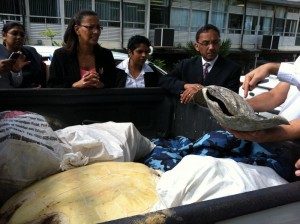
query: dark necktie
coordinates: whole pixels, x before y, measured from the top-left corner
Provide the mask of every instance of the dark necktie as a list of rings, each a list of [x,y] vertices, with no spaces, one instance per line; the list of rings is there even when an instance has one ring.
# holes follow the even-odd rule
[[[203,76],[203,80],[205,80],[208,74],[208,68],[212,65],[209,63],[205,63],[204,65]]]

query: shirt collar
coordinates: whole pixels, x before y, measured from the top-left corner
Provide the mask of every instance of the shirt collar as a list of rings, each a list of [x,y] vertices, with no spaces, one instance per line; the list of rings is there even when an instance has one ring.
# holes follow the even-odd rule
[[[210,62],[211,67],[211,69],[218,58],[219,56],[218,54],[217,57],[211,61],[208,62],[209,64]],[[201,57],[202,59],[202,64],[203,66],[206,62],[207,63],[207,61],[205,61],[203,57]]]
[[[118,68],[125,71],[128,75],[129,73],[128,66],[129,62],[129,58],[128,58],[124,60],[117,65],[117,69]],[[141,73],[152,72],[154,72],[152,68],[146,63],[143,64],[145,65],[143,65]]]

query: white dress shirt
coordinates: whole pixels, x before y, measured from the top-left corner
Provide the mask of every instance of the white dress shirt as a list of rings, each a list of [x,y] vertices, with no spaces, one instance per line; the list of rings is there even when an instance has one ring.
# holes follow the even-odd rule
[[[210,72],[215,63],[219,56],[218,54],[217,56],[214,60],[210,61],[203,60],[205,59],[202,57],[202,60],[203,70],[204,68],[205,63],[209,63],[210,65],[208,68],[208,74]]]
[[[136,79],[132,76],[130,72],[128,67],[130,58],[128,58],[124,60],[119,64],[118,63],[117,68],[124,70],[127,75],[126,84],[125,83],[125,88],[145,88],[144,75],[146,72],[154,72],[152,68],[146,63],[145,62],[140,73]]]
[[[300,55],[295,62],[282,62],[281,64],[277,75],[279,80],[281,81],[290,83],[291,85],[295,85],[300,91]]]

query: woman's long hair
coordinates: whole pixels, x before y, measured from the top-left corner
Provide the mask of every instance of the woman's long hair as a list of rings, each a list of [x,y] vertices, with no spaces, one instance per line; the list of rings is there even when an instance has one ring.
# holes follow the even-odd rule
[[[63,47],[68,53],[73,54],[71,53],[76,53],[79,42],[78,36],[75,31],[74,27],[76,26],[74,25],[81,25],[82,19],[86,16],[96,16],[98,17],[97,13],[91,10],[81,10],[74,15],[69,23],[64,35],[64,47]]]

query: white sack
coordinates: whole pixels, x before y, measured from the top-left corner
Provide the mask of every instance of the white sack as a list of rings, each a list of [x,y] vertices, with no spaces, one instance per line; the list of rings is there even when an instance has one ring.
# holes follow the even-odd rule
[[[0,195],[0,204],[13,194],[29,185],[35,181],[42,179],[60,171],[60,167],[59,166],[63,156],[67,152],[71,152],[59,140],[43,116],[31,112],[11,111],[5,111],[0,113]]]
[[[96,123],[88,125],[80,125],[72,126],[62,129],[56,131],[56,133],[61,140],[72,148],[73,153],[81,152],[84,157],[88,157],[88,164],[101,161],[125,161],[123,162],[135,161],[147,155],[156,146],[151,141],[142,135],[140,133],[136,128],[133,123],[124,123],[106,122],[104,123]],[[65,166],[66,161],[64,161]]]
[[[206,200],[222,197],[263,188],[289,183],[282,178],[272,169],[268,167],[250,165],[242,163],[238,163],[231,159],[221,159],[208,156],[187,155],[173,169],[162,174],[161,178],[158,183],[157,189],[160,199],[154,206],[152,210],[153,211],[184,205]]]

